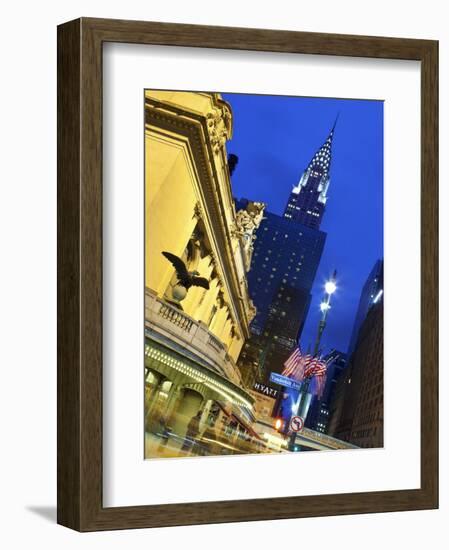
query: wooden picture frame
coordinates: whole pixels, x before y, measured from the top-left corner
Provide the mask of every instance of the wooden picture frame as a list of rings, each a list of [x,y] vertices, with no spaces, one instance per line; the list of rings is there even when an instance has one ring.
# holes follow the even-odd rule
[[[58,523],[80,531],[152,527],[396,511],[430,509],[438,507],[438,126],[438,42],[426,40],[353,36],[283,31],[82,18],[58,26],[58,465]],[[165,45],[408,60],[421,61],[421,259],[421,488],[417,489],[228,501],[105,508],[102,502],[102,113],[102,46],[104,42]]]

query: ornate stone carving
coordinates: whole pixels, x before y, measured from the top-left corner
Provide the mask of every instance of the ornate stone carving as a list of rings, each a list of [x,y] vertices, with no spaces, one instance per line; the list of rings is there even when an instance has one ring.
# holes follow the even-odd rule
[[[252,300],[249,300],[248,311],[248,322],[251,323],[251,322],[254,318],[256,316],[257,310]]]
[[[215,266],[213,266],[212,269],[211,274],[210,272],[209,278],[211,282],[215,280],[216,280],[218,286],[219,282],[219,278],[217,270]],[[212,260],[210,260],[209,265],[211,265],[213,264]]]
[[[235,225],[231,228],[231,233],[233,236],[241,239],[245,255],[246,269],[248,270],[250,265],[253,248],[253,244],[256,238],[255,233],[264,217],[263,215],[266,204],[259,202],[249,202],[246,209],[239,210],[236,214]]]
[[[186,263],[188,267],[189,271],[193,271],[197,266],[199,262],[201,256],[201,236],[194,230],[192,236],[188,241],[185,253],[186,257]]]
[[[213,266],[213,269],[215,269],[215,271],[218,264],[217,259],[213,251],[210,251],[208,255],[209,257],[209,266]],[[218,278],[218,271],[216,275]]]
[[[199,220],[205,217],[201,206],[199,202],[197,202],[194,207],[194,217],[195,217]]]
[[[219,290],[217,297],[217,305],[219,309],[223,308],[225,304],[224,294],[222,290]]]
[[[232,116],[229,110],[225,105],[221,107],[216,107],[207,113],[206,117],[207,123],[207,127],[212,147],[215,154],[218,154],[221,149],[229,138],[231,137],[232,129]]]
[[[246,210],[239,210],[236,215],[235,233],[243,237],[247,240],[254,240],[255,238],[254,232],[259,226],[263,218],[263,214],[266,204],[259,202],[249,202]]]

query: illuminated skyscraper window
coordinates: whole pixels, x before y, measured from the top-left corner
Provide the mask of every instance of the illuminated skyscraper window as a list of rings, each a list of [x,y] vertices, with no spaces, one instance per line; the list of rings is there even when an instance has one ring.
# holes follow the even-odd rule
[[[335,129],[336,120],[325,142],[315,154],[306,169],[303,173],[299,182],[292,190],[283,215],[286,218],[300,223],[310,228],[319,229],[324,212],[327,199],[327,193],[330,181],[330,170],[332,147],[332,142]]]

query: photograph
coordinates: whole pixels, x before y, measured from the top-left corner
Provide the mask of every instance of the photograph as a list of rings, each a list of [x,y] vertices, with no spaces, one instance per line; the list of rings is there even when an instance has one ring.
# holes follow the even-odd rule
[[[447,4],[380,1],[370,9],[355,0],[255,4],[234,0],[221,4],[201,0],[160,2],[7,2],[3,4],[2,119],[5,146],[2,161],[2,358],[1,548],[26,550],[42,544],[46,550],[118,550],[130,548],[201,550],[211,541],[213,549],[276,550],[279,545],[321,546],[335,550],[387,550],[399,540],[409,550],[438,549],[448,533],[449,391],[449,286],[449,176],[449,42]]]
[[[146,89],[144,95],[145,288],[141,290],[144,302],[143,399],[145,459],[153,459],[315,451],[357,450],[384,447],[384,102],[380,100]]]

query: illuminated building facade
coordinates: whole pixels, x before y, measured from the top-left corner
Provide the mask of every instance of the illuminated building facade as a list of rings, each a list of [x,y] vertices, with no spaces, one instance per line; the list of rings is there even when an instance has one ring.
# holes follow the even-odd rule
[[[332,150],[332,143],[335,127],[335,123],[325,142],[315,154],[306,169],[303,173],[298,184],[293,188],[286,206],[283,217],[289,220],[295,221],[313,229],[319,229],[323,216],[327,199],[327,193],[330,182],[330,170]]]
[[[200,426],[224,435],[231,453],[234,441],[248,441],[257,437],[251,426],[254,421],[254,398],[245,388],[236,363],[245,341],[249,336],[249,326],[256,312],[249,295],[246,274],[251,262],[255,234],[263,214],[264,204],[248,203],[244,209],[236,212],[231,191],[226,142],[232,135],[232,113],[230,105],[215,93],[147,91],[145,95],[145,381],[145,419],[147,432],[155,433],[160,425],[169,426],[172,433],[184,438],[188,423],[195,414],[201,414]],[[198,285],[180,289],[179,277],[172,263],[163,256],[164,251],[176,255],[184,264],[189,273],[197,272],[209,282],[209,290]]]
[[[257,309],[256,315],[251,325],[252,342],[259,347],[259,368],[261,379],[268,383],[270,372],[281,372],[284,361],[295,345],[303,327],[311,300],[311,290],[323,249],[326,237],[326,233],[305,226],[269,212],[265,212],[255,240],[251,268],[248,274],[248,283],[251,297]],[[236,202],[238,208],[243,208],[248,203],[245,199]]]

